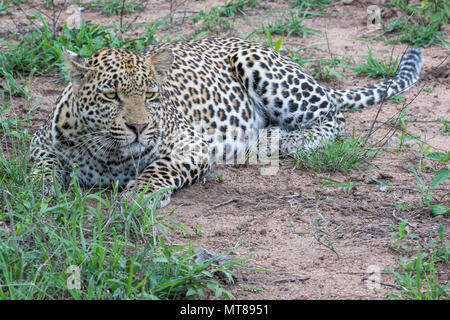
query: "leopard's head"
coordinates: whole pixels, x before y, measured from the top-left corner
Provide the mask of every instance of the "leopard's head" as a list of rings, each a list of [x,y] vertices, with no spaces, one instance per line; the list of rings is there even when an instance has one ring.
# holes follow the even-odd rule
[[[104,48],[97,51],[89,58],[85,59],[74,53],[64,49],[64,54],[67,64],[70,84],[68,88],[70,97],[67,101],[67,113],[62,112],[55,124],[60,131],[75,131],[74,125],[82,136],[77,142],[82,144],[86,140],[96,141],[105,147],[120,153],[126,156],[138,154],[149,148],[154,146],[161,134],[159,123],[163,103],[161,89],[173,60],[172,52],[166,49],[161,50],[148,57],[143,57],[126,49],[114,48]]]

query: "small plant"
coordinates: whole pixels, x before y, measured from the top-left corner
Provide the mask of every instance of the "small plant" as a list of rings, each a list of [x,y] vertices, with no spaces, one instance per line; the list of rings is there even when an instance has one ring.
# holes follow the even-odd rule
[[[441,127],[440,128],[441,131],[443,131],[443,134],[446,136],[450,135],[450,123],[445,119],[443,119],[442,122],[443,123]]]
[[[357,137],[353,136],[344,138],[339,138],[333,141],[326,143],[323,147],[308,153],[301,150],[294,155],[297,167],[301,166],[312,169],[317,172],[348,172],[355,169],[361,169],[367,162],[370,158],[373,150],[367,149],[364,145],[364,141],[363,137]]]
[[[438,239],[433,239],[433,232],[430,232],[430,237],[432,239],[423,251],[419,245],[416,255],[410,258],[402,259],[399,266],[394,270],[386,270],[395,276],[395,283],[399,286],[400,294],[389,293],[385,294],[388,299],[394,299],[435,300],[444,298],[448,299],[450,296],[448,291],[450,287],[450,281],[439,282],[438,273],[435,266],[440,263],[449,264],[449,256],[450,242],[444,239],[444,228],[441,223],[437,228]],[[407,220],[403,220],[400,225],[397,233],[394,232],[394,246],[398,244],[409,235],[404,232],[406,226]]]
[[[429,165],[425,165],[423,161],[427,157],[430,152],[431,146],[429,145],[425,145],[425,143],[423,141],[417,140],[415,144],[418,146],[419,150],[418,154],[420,158],[419,163],[418,169],[419,171],[423,171],[424,168],[428,167],[432,169],[433,169],[433,167]]]
[[[419,188],[420,194],[421,204],[426,205],[430,204],[434,201],[431,195],[431,191],[429,187],[425,185],[421,178],[419,177],[417,172],[414,167],[409,161],[408,165],[412,173],[414,174],[418,188]]]
[[[409,233],[408,234],[407,229],[408,219],[403,219],[398,226],[394,225],[394,224],[389,226],[387,229],[391,231],[390,234],[394,241],[392,245],[392,248],[398,251],[402,250],[406,252],[409,252],[409,248],[405,243],[404,245],[404,240],[408,238],[418,238],[418,234]]]
[[[450,16],[450,5],[448,1],[442,0],[423,0],[418,4],[414,5],[410,5],[407,0],[392,0],[386,3],[386,7],[396,7],[404,11],[407,15],[411,15],[418,14],[417,19],[424,23],[434,24],[438,25],[440,29],[444,26],[448,24],[448,19]]]
[[[328,59],[319,59],[311,61],[313,64],[309,68],[311,71],[311,75],[315,78],[326,81],[336,78],[342,78],[346,79],[347,78],[341,70],[346,68],[350,66],[350,58],[345,57],[341,58],[337,57],[333,57]]]
[[[355,187],[362,186],[363,184],[355,182],[354,182],[350,179],[349,181],[345,182],[343,182],[329,178],[324,177],[320,177],[321,180],[325,183],[324,187],[338,188],[342,188],[344,193],[349,194],[353,191]]]
[[[97,26],[91,28],[82,24],[82,31],[79,37],[73,37],[69,40],[66,36],[66,32],[67,28],[63,28],[60,38],[52,33],[46,20],[38,13],[34,13],[33,18],[37,20],[42,24],[41,28],[35,28],[32,32],[27,34],[22,37],[20,42],[15,43],[11,42],[2,42],[7,46],[7,50],[0,52],[0,64],[4,70],[14,76],[27,75],[33,72],[39,74],[48,74],[60,70],[63,63],[61,59],[62,54],[61,47],[64,45],[72,48],[77,47],[77,43],[84,46],[93,48],[84,54],[91,53],[94,48],[97,49],[105,45],[105,32],[101,32]]]
[[[449,263],[450,249],[450,241],[444,239],[444,228],[442,224],[439,224],[438,228],[437,229],[438,236],[438,240],[432,241],[429,243],[428,248],[433,248],[437,242],[440,246],[440,248],[437,248],[436,257],[440,258],[443,262],[448,263]],[[430,232],[430,238],[434,237],[433,236],[432,232]]]
[[[395,75],[399,58],[398,56],[394,61],[380,60],[376,54],[374,54],[372,49],[368,47],[368,55],[364,57],[366,64],[359,64],[352,67],[356,77],[361,74],[365,74],[369,77],[374,77],[372,78],[380,77],[387,78]]]
[[[328,232],[327,232],[325,227],[330,224],[327,220],[316,207],[315,209],[311,208],[308,208],[303,211],[303,215],[311,211],[316,213],[317,217],[311,216],[307,219],[308,221],[309,227],[307,228],[308,232],[292,232],[297,235],[302,236],[306,234],[312,235],[319,244],[325,247],[330,250],[339,258],[339,255],[333,242],[332,241],[332,235]],[[319,199],[316,194],[316,206],[318,203]]]
[[[448,24],[448,20],[450,17],[450,5],[448,1],[444,0],[422,0],[420,5],[419,11],[423,16],[425,23],[434,24],[438,24],[441,31],[442,27]]]
[[[385,204],[392,206],[398,211],[402,211],[408,208],[411,205],[408,203],[403,203],[397,204],[390,202]]]
[[[20,74],[19,77],[19,82],[13,77],[11,73],[10,73],[0,66],[0,74],[5,78],[5,82],[0,83],[0,94],[6,93],[12,96],[19,96],[23,97],[27,100],[31,98],[31,93],[28,87],[28,83],[24,81]]]
[[[199,237],[201,237],[206,233],[202,230],[204,229],[200,226],[202,225],[196,224],[196,226],[194,228],[195,234]]]
[[[416,255],[408,258],[402,258],[398,266],[393,270],[386,270],[395,276],[395,282],[399,287],[400,293],[386,293],[387,299],[396,299],[435,300],[445,298],[450,298],[449,294],[450,282],[444,272],[444,281],[439,281],[436,266],[437,264],[449,264],[450,241],[445,239],[444,225],[440,224],[437,228],[437,239],[431,230],[429,234],[429,243],[422,249],[418,246]],[[391,225],[388,229],[392,231],[391,235],[394,241],[392,247],[396,250],[401,250],[408,253],[410,249],[404,243],[404,239],[411,238],[421,240],[418,235],[407,233],[407,219],[401,221],[400,226]]]
[[[143,7],[139,4],[135,2],[124,1],[116,0],[108,0],[103,3],[101,13],[105,14],[108,16],[125,14],[129,14],[136,11],[142,11]]]
[[[438,25],[423,25],[417,22],[410,22],[406,16],[404,16],[392,21],[387,27],[383,26],[384,33],[392,33],[398,36],[394,39],[386,41],[386,44],[404,43],[406,42],[411,43],[414,47],[435,45],[440,43],[447,44],[449,43],[443,38],[444,31],[438,31]]]
[[[17,139],[17,138],[21,139],[23,143],[30,137],[27,130],[20,127],[20,125],[24,123],[28,123],[31,119],[29,116],[25,117],[21,117],[17,116],[11,117],[2,114],[6,111],[11,107],[11,100],[7,101],[5,96],[11,94],[8,92],[6,93],[1,93],[0,122],[0,132],[5,134],[13,139]],[[13,142],[12,145],[14,147],[17,145]]]
[[[71,29],[64,25],[61,31],[57,34],[52,33],[47,22],[40,14],[35,12],[33,17],[43,24],[41,28],[36,28],[30,33],[23,36],[20,42],[15,43],[11,41],[8,42],[0,40],[8,49],[0,51],[0,67],[5,73],[9,73],[13,77],[29,75],[30,73],[41,74],[48,74],[57,72],[61,70],[64,63],[62,57],[62,48],[63,46],[70,50],[75,52],[84,57],[88,57],[95,51],[101,48],[111,46],[115,46],[127,48],[131,50],[142,50],[144,47],[156,42],[154,34],[159,26],[165,22],[165,20],[158,21],[154,23],[149,23],[145,33],[143,37],[127,40],[119,40],[113,30],[114,26],[101,27],[97,25],[87,24],[83,20],[79,29]],[[14,90],[13,93],[23,94],[19,87],[15,86],[17,90]]]
[[[9,160],[0,155],[0,206],[8,210],[0,210],[0,244],[0,299],[180,299],[202,297],[209,291],[217,297],[233,297],[213,275],[214,270],[218,270],[231,280],[230,267],[240,263],[235,258],[217,267],[212,265],[215,259],[209,259],[201,262],[195,261],[192,245],[170,245],[169,231],[178,228],[168,215],[162,215],[154,208],[149,210],[142,199],[138,199],[139,204],[126,203],[120,205],[117,184],[109,195],[103,190],[87,194],[80,188],[73,173],[70,187],[64,193],[58,187],[55,201],[48,197],[43,197],[40,191],[42,185],[40,181],[31,181],[27,175],[29,166],[25,143],[17,147],[17,155]],[[77,289],[69,285],[68,267],[79,269],[79,283]]]
[[[225,1],[225,2],[224,6],[220,7],[219,6],[221,15],[231,18],[238,14],[239,13],[245,14],[245,11],[249,8],[254,8],[259,4],[260,0],[228,0],[230,1]]]
[[[198,23],[202,24],[200,28],[196,30],[196,33],[203,32],[211,32],[215,33],[219,35],[221,30],[226,29],[232,29],[232,24],[227,18],[223,16],[220,8],[214,6],[208,11],[201,10],[198,15],[192,18],[191,19],[194,24]]]
[[[0,15],[5,14],[9,14],[11,13],[11,9],[10,9],[8,4],[6,0],[1,0],[0,3]]]
[[[195,16],[190,18],[194,24],[199,23],[201,24],[201,27],[195,30],[195,34],[206,33],[212,32],[219,35],[221,30],[226,29],[231,29],[234,25],[226,18],[231,18],[240,13],[245,13],[245,10],[249,8],[254,8],[259,2],[259,0],[230,0],[225,2],[224,6],[215,6],[211,7],[209,11],[202,10]]]
[[[313,44],[308,46],[303,46],[295,51],[290,49],[286,49],[292,60],[302,66],[308,65],[306,67],[310,72],[313,77],[322,80],[327,81],[331,79],[338,78],[347,78],[343,72],[346,68],[350,67],[351,59],[347,57],[337,57],[314,59],[313,57],[302,54],[301,51],[312,47],[316,47],[317,44]]]
[[[442,162],[449,162],[450,160],[450,151],[446,151],[448,152],[432,152],[425,154],[425,157],[431,160]]]
[[[406,0],[394,0],[385,5],[391,7],[397,7],[405,13],[400,17],[392,20],[387,26],[382,23],[384,33],[392,33],[398,37],[394,39],[385,42],[388,44],[407,42],[411,43],[414,47],[425,46],[429,46],[435,44],[442,44],[448,47],[449,42],[444,37],[445,31],[442,30],[442,27],[448,24],[448,20],[450,16],[450,4],[445,0],[427,0],[421,1],[420,5],[409,5]]]
[[[194,249],[191,244],[173,245],[170,239],[170,233],[181,228],[171,218],[175,211],[162,215],[156,208],[159,192],[148,198],[139,197],[136,203],[121,202],[117,184],[112,186],[112,191],[102,189],[86,193],[78,184],[75,172],[71,176],[71,184],[64,190],[55,182],[56,195],[53,199],[42,194],[43,181],[29,179],[31,167],[28,150],[30,136],[26,125],[30,118],[5,116],[5,112],[11,107],[11,101],[6,100],[5,96],[11,96],[11,92],[1,93],[0,110],[0,133],[3,142],[0,158],[0,299],[4,300],[131,299],[184,299],[203,298],[207,293],[219,298],[232,298],[233,296],[215,276],[216,271],[232,281],[231,267],[240,265],[243,260],[231,259],[217,266],[214,262],[219,256],[199,261],[194,255]],[[204,233],[198,224],[194,230],[199,237]],[[78,270],[78,281],[71,281],[75,275],[70,270]],[[153,208],[147,207],[148,200],[156,199]]]
[[[288,48],[289,49],[286,49],[291,59],[301,66],[304,66],[305,64],[314,60],[311,56],[306,56],[300,52],[306,49],[306,47],[301,47],[295,51]]]
[[[292,6],[293,7],[302,10],[306,9],[312,11],[316,10],[321,12],[333,4],[331,0],[291,0],[290,2]]]
[[[268,29],[265,29],[265,33],[268,41],[264,44],[267,46],[277,51],[280,51],[283,39],[281,36],[275,43],[272,36],[272,35]]]
[[[310,34],[316,35],[320,35],[320,31],[310,28],[303,26],[302,23],[307,19],[311,17],[312,13],[303,13],[303,17],[299,17],[299,12],[295,13],[291,12],[289,17],[284,17],[284,20],[277,20],[271,23],[263,24],[262,28],[259,32],[261,33],[268,29],[272,33],[281,35],[285,35],[287,37],[291,35],[295,35],[300,36],[304,39]]]
[[[395,281],[400,287],[401,296],[397,294],[390,293],[386,294],[387,298],[395,300],[402,299],[427,300],[437,300],[441,298],[450,298],[450,296],[447,292],[450,285],[450,280],[444,285],[442,285],[438,282],[436,273],[434,252],[430,255],[421,252],[419,248],[416,256],[409,261],[403,261],[400,266],[400,271],[387,270],[396,277]]]
[[[405,106],[401,111],[398,117],[393,122],[393,126],[397,128],[400,132],[400,134],[396,133],[395,132],[395,136],[398,138],[398,142],[395,142],[399,145],[398,146],[396,150],[397,153],[401,152],[405,147],[410,149],[410,145],[406,143],[412,139],[416,139],[420,137],[412,134],[408,134],[406,125],[408,121],[407,114],[409,110]]]
[[[436,187],[436,186],[444,181],[448,180],[450,176],[450,171],[448,168],[444,167],[439,170],[435,173],[433,177],[430,185],[432,189]],[[432,215],[442,215],[448,213],[450,209],[449,207],[443,204],[430,204],[428,206]],[[448,197],[450,193],[450,192],[448,192],[442,197]]]
[[[388,100],[394,103],[399,104],[403,103],[405,99],[405,96],[401,95],[394,95],[392,96],[391,96]]]
[[[446,206],[441,204],[434,204],[434,200],[432,194],[432,190],[438,186],[441,183],[449,179],[450,175],[450,169],[445,167],[439,170],[433,175],[430,186],[425,185],[412,164],[408,162],[408,165],[416,180],[416,184],[419,190],[421,203],[429,208],[432,215],[439,215],[447,213],[450,209]],[[450,194],[449,191],[444,197]]]

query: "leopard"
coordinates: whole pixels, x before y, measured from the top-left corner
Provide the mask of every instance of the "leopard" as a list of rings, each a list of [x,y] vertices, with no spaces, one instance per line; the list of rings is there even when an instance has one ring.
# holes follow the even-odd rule
[[[157,206],[163,207],[169,204],[173,192],[205,178],[211,170],[213,164],[249,157],[250,152],[257,153],[268,147],[266,154],[292,155],[298,152],[312,152],[343,134],[345,127],[344,112],[361,109],[381,102],[412,87],[418,82],[424,54],[417,48],[408,49],[403,55],[395,76],[368,87],[345,89],[335,89],[319,84],[306,69],[279,51],[261,44],[237,38],[212,37],[153,44],[138,52],[116,47],[104,47],[85,58],[63,47],[69,81],[45,123],[33,135],[30,148],[31,159],[33,163],[32,175],[34,179],[42,179],[45,194],[55,196],[55,184],[68,185],[73,175],[82,187],[108,187],[115,185],[122,190],[124,201],[138,201],[137,194],[147,198],[158,193]]]

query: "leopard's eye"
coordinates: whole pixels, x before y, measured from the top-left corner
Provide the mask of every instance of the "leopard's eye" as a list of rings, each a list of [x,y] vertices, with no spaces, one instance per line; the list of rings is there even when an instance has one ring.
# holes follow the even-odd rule
[[[118,96],[116,92],[106,92],[104,93],[103,93],[106,98],[110,100],[118,100]]]
[[[157,98],[158,94],[158,92],[147,92],[146,95],[146,101],[151,101]]]

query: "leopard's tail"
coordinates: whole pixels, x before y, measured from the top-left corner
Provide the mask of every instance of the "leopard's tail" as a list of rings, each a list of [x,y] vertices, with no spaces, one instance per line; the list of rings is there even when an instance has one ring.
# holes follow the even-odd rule
[[[340,90],[336,90],[330,89],[329,95],[333,98],[342,111],[355,110],[379,103],[394,95],[398,94],[407,90],[416,84],[419,79],[419,75],[423,62],[423,55],[420,49],[414,48],[408,50],[403,56],[400,63],[397,75],[393,78],[382,82],[378,84],[363,88]]]

